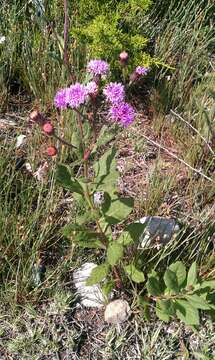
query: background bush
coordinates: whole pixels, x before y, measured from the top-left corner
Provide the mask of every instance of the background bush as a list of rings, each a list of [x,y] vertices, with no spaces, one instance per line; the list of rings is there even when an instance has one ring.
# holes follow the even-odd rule
[[[95,1],[93,0],[87,1],[81,0],[76,3],[78,16],[75,26],[72,26],[71,31],[72,36],[81,44],[85,44],[87,51],[87,56],[93,58],[99,58],[106,59],[112,66],[116,72],[119,66],[118,59],[119,54],[124,50],[129,53],[129,62],[131,70],[135,66],[139,65],[148,66],[152,64],[153,60],[146,50],[148,41],[144,34],[144,30],[141,26],[141,19],[148,9],[151,4],[151,0],[124,0],[118,1],[114,0],[104,1],[99,0]]]

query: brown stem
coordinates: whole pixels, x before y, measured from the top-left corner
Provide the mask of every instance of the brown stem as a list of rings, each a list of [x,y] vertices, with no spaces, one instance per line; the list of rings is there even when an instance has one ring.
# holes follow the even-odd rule
[[[81,119],[81,114],[80,112],[76,110],[77,114],[77,122],[80,133],[81,143],[81,145],[83,153],[84,154],[85,147],[84,144],[84,136],[83,127]]]
[[[91,123],[93,134],[93,144],[97,143],[96,142],[96,137],[97,139],[96,134],[95,120],[96,118],[96,106],[95,99],[92,99],[93,107],[93,118],[91,119]]]
[[[122,281],[119,270],[116,265],[115,267],[114,265],[113,269],[113,273],[116,286],[118,289],[122,289],[123,287]]]

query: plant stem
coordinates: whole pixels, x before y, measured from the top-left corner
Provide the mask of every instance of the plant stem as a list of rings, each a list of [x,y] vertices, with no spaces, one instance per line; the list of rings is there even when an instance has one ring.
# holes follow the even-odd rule
[[[55,134],[52,135],[58,140],[65,145],[66,145],[74,149],[76,149],[78,148],[74,145],[68,142],[57,135]]]
[[[88,178],[88,162],[86,159],[84,162],[84,176],[86,180],[86,195],[89,205],[91,209],[91,210],[95,211],[96,210],[92,200],[91,197],[89,187],[87,182]],[[102,238],[101,240],[104,246],[107,248],[107,240],[104,231],[102,229],[98,219],[96,219],[96,224],[98,229],[101,234]]]

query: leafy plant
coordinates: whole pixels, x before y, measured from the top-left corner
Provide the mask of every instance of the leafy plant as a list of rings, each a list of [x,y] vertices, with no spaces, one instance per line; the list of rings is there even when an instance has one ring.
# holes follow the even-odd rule
[[[188,325],[197,326],[199,325],[199,313],[201,310],[208,311],[214,311],[215,307],[213,302],[211,296],[215,291],[215,280],[205,280],[199,277],[197,271],[197,266],[196,262],[192,263],[187,273],[185,266],[181,261],[177,261],[169,266],[161,279],[155,271],[148,276],[146,287],[149,295],[156,303],[156,314],[160,320],[167,321],[167,322],[172,318],[176,317]]]
[[[199,310],[214,311],[214,305],[211,296],[214,292],[215,286],[214,280],[205,280],[197,275],[197,266],[194,262],[187,273],[184,263],[180,261],[171,264],[165,271],[161,278],[154,270],[148,275],[143,273],[140,262],[135,258],[134,253],[145,225],[138,223],[129,224],[118,236],[114,236],[112,229],[114,225],[123,223],[129,216],[133,209],[133,199],[119,197],[117,189],[117,184],[119,176],[116,166],[117,151],[113,145],[109,148],[108,143],[112,137],[105,135],[109,128],[106,124],[98,127],[97,118],[105,99],[107,104],[107,118],[115,122],[114,126],[118,125],[127,126],[134,120],[135,114],[134,110],[125,100],[125,87],[119,83],[109,83],[104,85],[104,77],[108,76],[109,66],[106,62],[99,60],[92,60],[86,66],[93,79],[85,85],[78,83],[57,92],[54,101],[57,108],[71,111],[76,114],[77,135],[75,145],[70,143],[58,136],[52,123],[39,113],[31,113],[31,118],[40,125],[47,136],[51,136],[71,148],[73,156],[76,160],[69,166],[65,164],[57,164],[56,177],[57,182],[66,190],[72,192],[75,200],[82,203],[84,215],[76,216],[76,221],[66,225],[63,230],[63,234],[77,247],[96,249],[103,252],[102,262],[92,270],[91,274],[87,281],[87,285],[102,284],[105,296],[114,286],[120,289],[125,286],[128,278],[138,286],[145,283],[147,294],[142,301],[146,316],[150,316],[147,310],[152,302],[156,302],[156,314],[162,321],[168,321],[175,316],[188,325],[199,326]],[[47,152],[52,156],[56,155],[58,150],[54,147],[50,147]],[[133,81],[134,87],[140,75],[136,76]],[[133,251],[128,251],[134,244]],[[102,145],[105,151],[100,150]],[[79,171],[76,170],[78,164]]]

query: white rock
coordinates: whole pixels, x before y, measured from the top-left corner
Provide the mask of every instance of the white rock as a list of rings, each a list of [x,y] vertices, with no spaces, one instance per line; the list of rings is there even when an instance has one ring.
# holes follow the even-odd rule
[[[32,167],[30,163],[28,162],[26,163],[25,164],[26,170],[30,173],[32,174]]]
[[[81,304],[86,307],[95,307],[99,308],[104,306],[104,302],[105,300],[101,290],[100,284],[96,284],[92,286],[86,286],[86,282],[90,275],[92,271],[97,265],[93,263],[85,263],[78,269],[74,272],[73,276],[74,284],[77,290],[77,294],[80,296],[81,300]]]
[[[26,137],[27,136],[22,134],[18,136],[16,140],[16,148],[18,148],[24,144]]]
[[[104,317],[105,321],[109,323],[116,324],[123,322],[126,320],[127,320],[131,313],[130,307],[127,301],[119,299],[113,301],[108,304],[105,310]]]
[[[44,162],[44,163],[40,165],[36,171],[36,172],[33,173],[33,176],[39,181],[43,181],[45,178],[48,172],[49,167],[48,162]]]
[[[0,44],[3,44],[5,41],[6,40],[5,36],[0,36]]]

